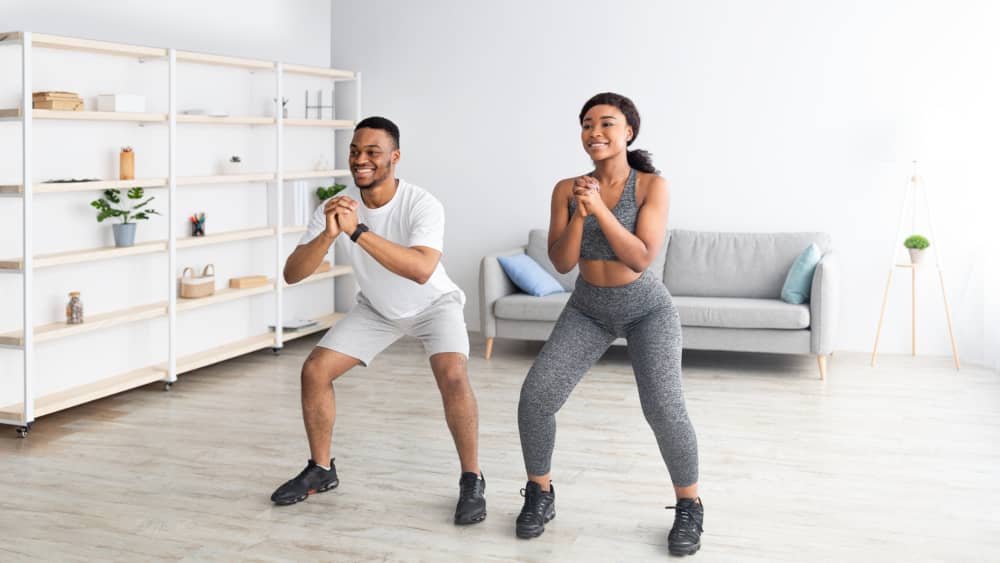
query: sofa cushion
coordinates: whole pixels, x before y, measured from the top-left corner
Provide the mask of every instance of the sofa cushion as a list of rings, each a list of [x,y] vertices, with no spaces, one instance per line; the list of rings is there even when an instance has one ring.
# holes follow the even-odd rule
[[[764,298],[778,300],[787,273],[797,256],[811,243],[816,243],[823,253],[830,249],[830,237],[824,233],[727,233],[672,230],[664,270],[664,281],[673,296]]]
[[[547,321],[556,321],[566,304],[571,294],[570,292],[562,292],[540,297],[536,297],[521,293],[517,293],[500,298],[494,303],[494,315],[499,318],[518,320]]]
[[[579,270],[578,266],[574,267],[571,271],[561,275],[554,267],[548,255],[548,232],[544,229],[534,229],[529,232],[529,240],[525,253],[533,259],[546,271],[555,278],[566,291],[572,291],[578,276]]]
[[[819,248],[812,242],[795,260],[787,274],[780,296],[783,301],[793,304],[801,304],[810,301],[811,287],[815,269],[822,256]]]
[[[673,296],[673,302],[679,313],[682,326],[711,327],[720,328],[779,329],[807,329],[810,325],[810,311],[808,305],[795,305],[776,299],[758,299],[707,297]]]
[[[498,256],[497,259],[508,278],[520,289],[527,294],[535,296],[543,296],[564,291],[558,281],[549,274],[533,259],[525,254],[517,254],[512,256]]]

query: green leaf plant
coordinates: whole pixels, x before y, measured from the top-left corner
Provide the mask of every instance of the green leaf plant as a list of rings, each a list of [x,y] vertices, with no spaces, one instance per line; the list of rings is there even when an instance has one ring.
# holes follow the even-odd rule
[[[346,188],[347,186],[343,184],[336,183],[329,186],[319,186],[316,190],[316,194],[320,201],[324,201],[334,196]]]
[[[96,199],[89,204],[98,211],[97,221],[102,223],[105,219],[114,218],[120,218],[123,224],[140,220],[148,220],[152,214],[161,215],[156,210],[146,207],[156,196],[152,196],[144,200],[145,195],[142,187],[134,187],[127,190],[126,195],[127,200],[122,200],[121,189],[108,189],[103,191],[103,197]]]
[[[930,245],[930,243],[926,237],[916,234],[905,239],[904,243],[904,247],[910,249],[917,249],[922,250],[928,248]]]

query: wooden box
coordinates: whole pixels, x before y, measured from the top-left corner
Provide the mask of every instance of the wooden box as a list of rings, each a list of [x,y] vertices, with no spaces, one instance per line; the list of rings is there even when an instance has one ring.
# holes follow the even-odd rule
[[[243,289],[259,287],[269,284],[267,276],[261,275],[252,275],[250,276],[246,276],[230,278],[229,283],[229,287],[233,289]]]

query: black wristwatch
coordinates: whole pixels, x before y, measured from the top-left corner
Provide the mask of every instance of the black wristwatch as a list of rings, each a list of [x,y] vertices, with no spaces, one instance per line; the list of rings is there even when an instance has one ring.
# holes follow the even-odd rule
[[[370,230],[364,223],[359,223],[354,233],[350,235],[351,241],[356,243],[361,234]]]

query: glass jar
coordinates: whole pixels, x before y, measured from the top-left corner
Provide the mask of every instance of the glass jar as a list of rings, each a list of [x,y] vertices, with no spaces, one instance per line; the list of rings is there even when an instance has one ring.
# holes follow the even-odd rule
[[[84,322],[83,315],[83,304],[79,297],[81,292],[69,292],[70,299],[66,307],[66,312],[67,324],[81,324]]]

